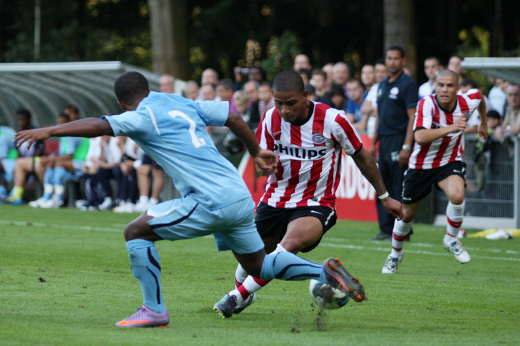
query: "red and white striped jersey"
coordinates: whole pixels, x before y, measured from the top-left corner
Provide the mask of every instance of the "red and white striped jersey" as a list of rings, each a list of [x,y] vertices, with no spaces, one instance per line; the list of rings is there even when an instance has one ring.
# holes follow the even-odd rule
[[[430,95],[421,100],[417,107],[414,125],[414,131],[420,129],[432,129],[444,127],[452,124],[465,115],[469,117],[479,105],[481,101],[481,97],[478,89],[471,89],[466,94],[456,95],[457,99],[457,103],[455,109],[451,112],[443,110],[436,101],[435,95]],[[464,142],[463,131],[451,133],[430,143],[422,145],[415,143],[409,162],[409,168],[416,169],[429,169],[443,166],[450,162],[457,161],[462,161],[462,155],[464,151]]]
[[[291,208],[309,206],[324,206],[335,208],[336,200],[335,193],[340,180],[340,164],[342,147],[348,155],[352,155],[362,148],[362,142],[358,134],[348,121],[345,112],[332,108],[328,105],[311,101],[312,115],[303,125],[297,126],[283,120],[276,108],[272,108],[265,113],[257,130],[256,136],[261,148],[274,151],[279,157],[280,161],[278,172],[269,176],[266,191],[260,201],[273,207],[280,208]]]

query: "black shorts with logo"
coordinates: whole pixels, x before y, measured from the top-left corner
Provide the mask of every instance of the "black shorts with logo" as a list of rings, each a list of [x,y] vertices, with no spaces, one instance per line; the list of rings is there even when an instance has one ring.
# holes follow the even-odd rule
[[[431,192],[433,184],[438,188],[437,183],[452,175],[459,175],[465,182],[465,163],[461,161],[454,161],[438,168],[426,169],[407,169],[404,174],[404,177],[402,193],[402,204],[412,204],[422,200]]]
[[[337,218],[335,210],[329,207],[318,206],[306,207],[300,207],[288,209],[282,208],[275,208],[261,202],[256,210],[257,214],[255,218],[255,221],[258,231],[262,238],[273,238],[280,242],[286,234],[287,228],[289,223],[294,220],[302,217],[311,216],[316,217],[322,223],[323,229],[322,237],[331,227],[335,225]],[[310,246],[302,250],[302,252],[308,252],[315,248],[321,241],[321,236],[318,241]]]

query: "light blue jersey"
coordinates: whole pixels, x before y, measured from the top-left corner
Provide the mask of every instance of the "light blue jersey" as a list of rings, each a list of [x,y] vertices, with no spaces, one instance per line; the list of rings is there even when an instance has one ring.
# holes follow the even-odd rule
[[[102,117],[109,122],[115,136],[127,136],[131,138],[142,148],[144,152],[161,165],[164,170],[173,180],[175,186],[184,198],[187,194],[210,210],[223,207],[245,198],[251,198],[247,187],[235,168],[229,161],[219,154],[211,138],[206,130],[206,126],[223,126],[228,118],[229,106],[227,102],[218,102],[208,101],[199,103],[176,95],[154,92],[150,92],[149,96],[142,100],[136,111],[129,111],[119,115]]]

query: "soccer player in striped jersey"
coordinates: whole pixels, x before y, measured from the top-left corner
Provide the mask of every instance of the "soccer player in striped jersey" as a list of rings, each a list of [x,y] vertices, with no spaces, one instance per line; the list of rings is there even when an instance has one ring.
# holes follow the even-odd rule
[[[117,327],[130,328],[164,326],[169,323],[169,314],[164,301],[161,285],[161,266],[155,241],[167,239],[172,241],[200,237],[213,234],[219,250],[232,250],[239,263],[250,273],[266,280],[270,279],[295,280],[315,279],[339,289],[344,293],[354,290],[361,300],[365,297],[362,285],[344,269],[339,259],[330,257],[321,265],[286,252],[266,255],[263,244],[254,224],[254,203],[245,183],[231,163],[219,154],[206,130],[206,126],[227,126],[244,143],[255,162],[263,171],[274,172],[278,159],[272,151],[261,149],[253,134],[240,115],[229,111],[229,102],[198,102],[175,95],[150,91],[146,78],[138,72],[127,72],[116,80],[114,88],[119,104],[125,112],[118,115],[82,119],[62,125],[18,132],[15,136],[18,146],[29,140],[28,148],[36,141],[55,136],[94,137],[104,135],[127,136],[133,139],[147,155],[157,162],[172,179],[182,197],[155,205],[125,227],[124,235],[132,272],[141,285],[144,301],[134,314],[116,323]],[[237,305],[237,300],[228,299],[224,311],[233,311]],[[202,259],[200,267],[205,266]]]
[[[470,261],[470,256],[459,241],[457,236],[463,220],[464,208],[465,176],[465,167],[462,157],[464,149],[464,130],[471,113],[478,108],[481,115],[478,132],[482,138],[487,138],[487,124],[485,106],[485,102],[477,89],[469,90],[466,94],[456,95],[459,89],[457,73],[449,70],[442,70],[438,76],[435,89],[437,94],[427,96],[418,103],[414,125],[414,137],[416,142],[409,163],[409,167],[405,173],[402,194],[403,211],[404,215],[403,219],[395,221],[392,236],[392,249],[381,271],[388,274],[395,273],[403,256],[403,247],[404,241],[412,226],[413,221],[421,202],[431,191],[433,184],[445,193],[449,201],[446,212],[447,220],[447,232],[443,240],[443,246],[454,254],[456,260],[461,263],[466,263]]]
[[[346,113],[322,103],[317,103],[307,99],[308,92],[304,88],[303,81],[297,72],[287,71],[278,74],[273,83],[273,94],[276,106],[265,113],[255,135],[261,148],[274,151],[279,157],[280,162],[276,172],[269,176],[266,190],[257,208],[256,226],[265,244],[266,253],[309,252],[318,245],[322,237],[336,222],[336,199],[335,194],[340,178],[340,164],[343,150],[351,156],[362,173],[374,187],[387,212],[398,219],[402,217],[401,204],[389,196],[378,169],[370,153],[364,148],[356,131],[347,119]],[[248,275],[240,265],[236,269],[235,282],[236,288],[215,305],[217,309],[230,297],[237,297],[239,303],[234,311],[227,317],[240,312],[256,300],[255,292],[270,282]],[[354,300],[359,301],[356,297],[351,295]]]

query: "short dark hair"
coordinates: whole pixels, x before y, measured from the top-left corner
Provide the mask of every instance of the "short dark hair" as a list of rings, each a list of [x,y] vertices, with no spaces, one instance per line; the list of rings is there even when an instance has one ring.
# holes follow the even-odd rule
[[[435,56],[429,56],[425,58],[424,61],[431,60],[436,60],[437,64],[441,65],[441,62],[439,58]]]
[[[114,91],[119,102],[129,105],[133,104],[137,100],[147,96],[149,90],[149,86],[148,82],[144,76],[140,72],[130,71],[132,72],[127,72],[120,76],[116,81],[114,85]]]
[[[74,105],[70,104],[66,104],[63,108],[63,111],[67,111],[67,110],[77,114],[79,114],[79,109]]]
[[[357,78],[350,78],[346,83],[348,84],[353,83],[358,83],[364,90],[365,88],[365,87],[361,80]]]
[[[489,110],[487,113],[487,118],[500,119],[501,119],[500,115],[497,111],[493,110]]]
[[[227,90],[234,90],[234,86],[233,81],[229,78],[223,78],[225,79],[221,79],[218,83],[218,86],[222,86]]]
[[[70,119],[69,115],[63,112],[59,114],[58,114],[57,118],[60,118],[61,117],[66,119],[68,123],[70,120]]]
[[[374,64],[374,66],[377,65],[385,65],[386,67],[385,60],[384,58],[380,58],[376,60]]]
[[[282,92],[293,92],[302,93],[304,90],[304,83],[302,77],[297,72],[293,71],[283,71],[276,76],[273,82],[273,91]]]
[[[460,86],[471,86],[472,88],[476,88],[477,86],[476,82],[473,79],[469,78],[465,78],[460,84]]]
[[[23,108],[16,110],[16,115],[18,116],[22,116],[28,118],[26,119],[31,119],[31,112],[28,110]]]
[[[396,45],[393,45],[388,48],[387,48],[385,52],[385,56],[390,51],[399,51],[401,55],[402,58],[405,58],[405,53],[404,49],[400,46]]]

